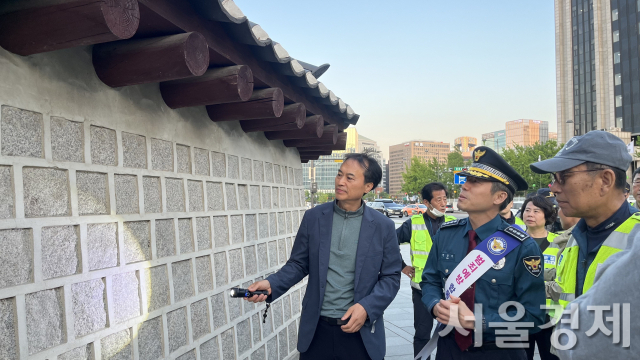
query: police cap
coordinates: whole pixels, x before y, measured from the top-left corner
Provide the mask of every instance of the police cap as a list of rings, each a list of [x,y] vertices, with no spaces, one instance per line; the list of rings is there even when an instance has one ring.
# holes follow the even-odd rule
[[[516,191],[528,190],[528,184],[499,154],[489,147],[481,146],[473,150],[472,158],[473,162],[466,172],[464,171],[459,174],[460,176],[473,177],[500,183],[504,184],[514,195]]]

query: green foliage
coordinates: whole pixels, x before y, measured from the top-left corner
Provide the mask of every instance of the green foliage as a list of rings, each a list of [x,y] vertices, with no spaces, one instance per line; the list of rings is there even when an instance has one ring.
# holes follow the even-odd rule
[[[448,154],[448,159],[446,163],[441,163],[434,159],[424,163],[420,161],[417,157],[412,158],[410,167],[402,174],[404,182],[401,190],[411,195],[419,195],[423,187],[430,182],[442,182],[448,188],[450,193],[453,193],[454,187],[458,187],[454,183],[454,173],[448,169],[466,166],[465,162],[460,151],[454,151]]]
[[[529,190],[522,192],[523,195],[527,193],[536,191],[537,189],[547,187],[551,180],[550,175],[540,175],[535,173],[531,170],[529,165],[538,161],[539,157],[542,160],[552,158],[562,148],[564,144],[558,144],[556,140],[550,140],[542,144],[538,142],[532,146],[524,146],[516,145],[512,148],[507,148],[503,150],[502,155],[505,160],[526,180],[529,185]]]
[[[389,199],[390,197],[390,195],[389,194],[385,192],[382,192],[379,194],[379,198],[384,199]]]
[[[325,203],[327,202],[329,198],[329,194],[325,193],[318,193],[316,202],[319,204]]]

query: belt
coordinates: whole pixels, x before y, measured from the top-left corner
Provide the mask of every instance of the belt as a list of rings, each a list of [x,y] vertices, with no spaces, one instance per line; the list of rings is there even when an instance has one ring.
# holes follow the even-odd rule
[[[324,316],[320,316],[320,320],[327,322],[330,325],[339,326],[346,325],[349,321],[349,319],[345,320],[343,320],[340,318],[332,318]]]

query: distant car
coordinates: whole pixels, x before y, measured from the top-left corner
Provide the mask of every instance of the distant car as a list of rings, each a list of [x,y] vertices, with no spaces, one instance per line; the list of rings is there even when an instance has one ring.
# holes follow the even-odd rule
[[[384,214],[388,217],[395,216],[399,216],[401,219],[403,216],[403,206],[401,205],[396,204],[392,202],[383,202],[384,210]]]
[[[390,203],[394,203],[395,202],[391,199],[375,199],[374,202]]]
[[[424,214],[424,212],[429,208],[423,204],[410,204],[412,205],[407,205],[403,210],[404,217],[405,216],[410,216],[418,214]]]
[[[453,205],[451,204],[447,204],[446,207],[446,213],[450,213],[449,212],[453,213],[454,211]]]
[[[371,208],[384,214],[385,209],[384,204],[385,203],[379,202],[370,202],[366,204],[371,207]]]

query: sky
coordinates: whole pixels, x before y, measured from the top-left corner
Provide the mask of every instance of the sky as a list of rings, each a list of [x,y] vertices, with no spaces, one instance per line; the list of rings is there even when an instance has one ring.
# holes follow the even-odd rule
[[[356,127],[359,133],[377,141],[387,159],[389,146],[415,139],[451,142],[458,136],[472,136],[480,139],[482,133],[504,129],[506,121],[521,119],[547,120],[551,131],[556,131],[554,4],[552,0],[515,1],[511,0],[397,0],[393,1],[371,0],[234,0],[249,20],[261,25],[273,40],[279,42],[293,58],[314,64],[330,63],[331,67],[319,80],[361,115]]]

